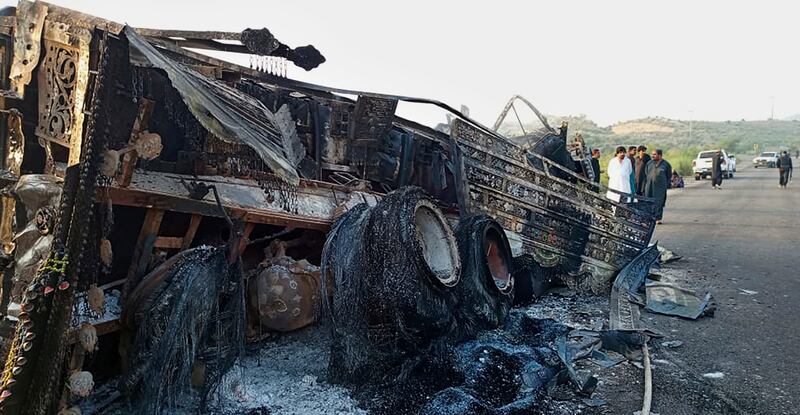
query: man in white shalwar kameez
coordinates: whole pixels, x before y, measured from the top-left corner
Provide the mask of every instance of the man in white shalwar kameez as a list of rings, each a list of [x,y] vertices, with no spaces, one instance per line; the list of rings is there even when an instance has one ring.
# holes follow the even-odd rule
[[[608,187],[619,192],[626,193],[631,193],[630,175],[632,174],[633,168],[627,156],[625,147],[620,146],[616,150],[615,156],[609,162],[607,169],[607,173],[609,177]],[[629,201],[628,198],[611,191],[607,191],[607,198],[618,202],[621,200],[625,202]]]

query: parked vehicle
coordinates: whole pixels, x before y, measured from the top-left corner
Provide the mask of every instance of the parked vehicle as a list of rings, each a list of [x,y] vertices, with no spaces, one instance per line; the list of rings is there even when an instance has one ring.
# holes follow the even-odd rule
[[[707,150],[699,152],[697,157],[692,163],[693,172],[696,180],[704,179],[711,176],[712,172],[712,160],[713,158],[719,150]],[[722,172],[725,179],[733,178],[734,175],[735,161],[733,163],[723,148],[721,151],[723,156]]]
[[[755,168],[761,167],[774,168],[777,166],[778,152],[762,152],[759,156],[752,160]]]

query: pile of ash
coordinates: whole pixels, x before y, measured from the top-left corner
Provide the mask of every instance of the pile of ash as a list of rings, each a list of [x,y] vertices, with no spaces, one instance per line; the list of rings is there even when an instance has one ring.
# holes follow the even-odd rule
[[[442,346],[405,363],[379,381],[373,381],[353,389],[354,395],[365,409],[374,414],[516,414],[549,411],[548,389],[554,388],[564,379],[558,375],[564,367],[556,352],[557,340],[567,335],[571,328],[550,320],[538,320],[531,317],[523,310],[516,309],[511,311],[504,325],[498,329],[484,332],[475,339],[453,346]]]

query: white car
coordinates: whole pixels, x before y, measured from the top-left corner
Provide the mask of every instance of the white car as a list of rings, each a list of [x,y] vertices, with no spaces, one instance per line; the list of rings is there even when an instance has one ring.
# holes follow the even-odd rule
[[[700,180],[711,176],[712,172],[712,159],[718,151],[722,151],[723,158],[722,171],[724,179],[734,178],[734,165],[724,149],[722,150],[708,150],[699,152],[697,157],[692,163],[693,172],[696,180]]]
[[[755,168],[762,167],[774,168],[777,166],[777,162],[779,154],[778,152],[762,152],[759,156],[752,160]]]

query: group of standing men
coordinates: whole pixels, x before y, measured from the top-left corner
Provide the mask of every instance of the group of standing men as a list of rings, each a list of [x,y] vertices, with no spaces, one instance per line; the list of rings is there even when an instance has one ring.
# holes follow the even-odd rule
[[[663,157],[663,152],[660,148],[655,150],[648,156],[647,147],[640,145],[626,148],[622,146],[616,148],[615,155],[609,162],[607,169],[609,178],[607,198],[619,202],[632,202],[633,196],[638,195],[654,199],[654,213],[659,224],[661,223],[667,192],[671,186],[672,178],[672,167]],[[599,182],[600,170],[599,160],[600,156],[600,149],[594,149],[592,156],[592,165],[595,172],[595,180]]]

